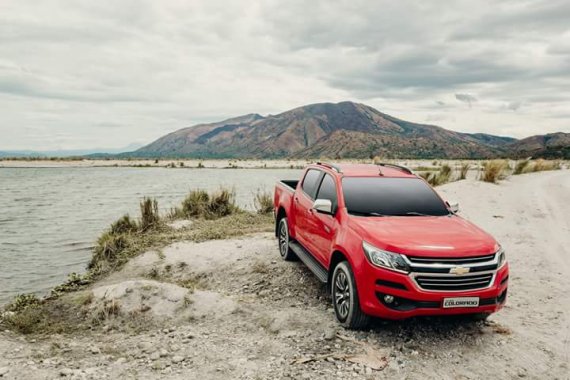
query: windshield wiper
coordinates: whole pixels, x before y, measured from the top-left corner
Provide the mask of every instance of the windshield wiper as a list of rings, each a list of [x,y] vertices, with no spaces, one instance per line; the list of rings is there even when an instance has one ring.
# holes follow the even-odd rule
[[[349,214],[360,216],[374,216],[381,217],[386,216],[386,215],[374,212],[365,212],[353,211],[349,211]]]
[[[447,216],[450,214],[439,215],[427,214],[419,212],[412,211],[401,214],[399,215],[402,216]]]

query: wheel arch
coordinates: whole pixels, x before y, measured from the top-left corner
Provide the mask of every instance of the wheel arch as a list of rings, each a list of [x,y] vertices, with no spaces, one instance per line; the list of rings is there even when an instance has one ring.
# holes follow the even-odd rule
[[[280,206],[278,210],[276,215],[275,230],[275,236],[277,237],[278,235],[279,223],[281,219],[287,216],[285,209],[281,206]]]
[[[331,285],[333,273],[335,268],[339,263],[343,261],[347,261],[352,268],[352,264],[350,261],[348,257],[344,252],[337,248],[333,251],[329,265],[328,272],[327,286],[327,290],[330,294],[331,290]]]

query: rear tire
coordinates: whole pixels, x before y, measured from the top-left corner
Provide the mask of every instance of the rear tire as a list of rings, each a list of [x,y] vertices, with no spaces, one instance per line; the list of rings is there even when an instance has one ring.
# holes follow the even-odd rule
[[[347,261],[341,261],[334,269],[331,286],[331,291],[334,311],[338,321],[344,328],[358,330],[366,328],[370,321],[371,317],[363,313],[361,309],[354,277],[352,269]]]
[[[288,221],[286,217],[282,217],[278,222],[277,235],[278,239],[279,249],[282,259],[286,261],[294,261],[298,258],[289,246],[290,238],[289,234]]]

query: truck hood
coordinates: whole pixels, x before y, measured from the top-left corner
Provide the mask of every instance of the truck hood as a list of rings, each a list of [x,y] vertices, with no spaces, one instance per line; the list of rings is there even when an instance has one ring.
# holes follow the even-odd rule
[[[405,216],[367,217],[349,216],[349,226],[367,242],[377,247],[388,251],[416,256],[433,257],[462,257],[489,254],[497,251],[500,247],[494,238],[473,224],[457,216]]]

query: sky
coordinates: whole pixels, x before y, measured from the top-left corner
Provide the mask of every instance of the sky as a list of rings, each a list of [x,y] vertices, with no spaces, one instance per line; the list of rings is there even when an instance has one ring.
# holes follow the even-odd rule
[[[0,150],[48,150],[105,147],[114,148],[150,142],[169,132],[198,123],[218,121],[247,113],[276,114],[305,104],[348,100],[363,103],[405,120],[433,124],[457,131],[490,133],[520,138],[558,131],[570,132],[570,2],[566,0],[531,1],[523,0],[507,1],[487,0],[465,1],[294,0],[184,1],[161,0],[59,1],[0,0]]]

